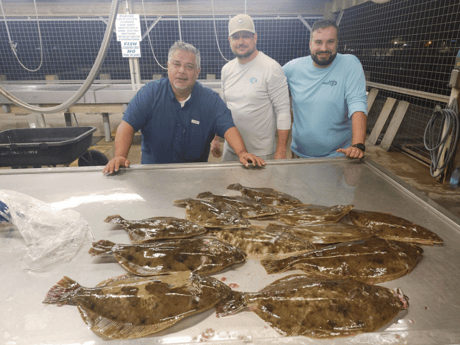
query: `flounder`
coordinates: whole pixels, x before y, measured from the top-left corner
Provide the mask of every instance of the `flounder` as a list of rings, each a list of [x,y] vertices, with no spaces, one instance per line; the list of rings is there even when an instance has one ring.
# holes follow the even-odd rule
[[[280,212],[277,216],[278,219],[283,222],[290,225],[297,225],[307,223],[311,223],[337,222],[352,210],[354,206],[352,205],[337,205],[329,207],[325,206],[310,204],[305,204],[303,205],[294,207]]]
[[[296,236],[303,238],[315,245],[327,245],[335,243],[354,241],[369,238],[375,236],[375,232],[367,228],[366,228],[344,223],[330,223],[308,224],[304,224],[293,226],[289,226],[270,223],[266,228],[268,231],[273,230],[283,231],[292,233]]]
[[[213,202],[219,202],[226,203],[234,207],[241,213],[243,217],[248,219],[253,218],[265,217],[274,215],[280,211],[254,200],[245,197],[233,196],[229,196],[215,195],[210,192],[203,192],[198,194],[196,198],[209,200]]]
[[[158,332],[171,326],[184,318],[211,308],[224,297],[230,293],[231,289],[223,283],[212,277],[200,277],[189,272],[182,272],[174,274],[152,277],[141,277],[129,275],[109,279],[92,288],[83,287],[72,279],[65,277],[50,289],[43,303],[47,304],[70,305],[76,305],[84,321],[93,332],[106,339],[128,339],[144,337]]]
[[[243,250],[251,258],[259,259],[271,257],[280,258],[284,256],[311,251],[316,249],[313,245],[307,241],[288,232],[275,230],[271,231],[251,227],[253,228],[234,230],[216,230],[208,232],[209,235],[214,236],[221,240],[229,243]]]
[[[367,283],[375,284],[396,279],[411,272],[422,258],[423,249],[415,244],[387,240],[375,237],[369,239],[332,245],[308,253],[292,256],[286,259],[274,260],[262,260],[261,263],[268,274],[297,269],[304,271],[308,276],[333,279],[353,279]]]
[[[229,297],[222,300],[215,307],[218,316],[230,315],[246,309],[252,311],[282,335],[289,336],[305,336],[313,338],[329,338],[355,335],[360,333],[377,331],[395,318],[400,311],[408,308],[408,299],[400,290],[394,291],[384,287],[371,285],[352,280],[322,280],[312,279],[305,275],[300,274],[287,276],[274,282],[258,292],[248,293],[233,291]]]
[[[249,221],[242,216],[235,207],[228,204],[206,200],[187,198],[173,201],[174,205],[181,207],[186,206],[186,218],[195,223],[207,228],[235,229],[242,228],[246,228],[250,225]]]
[[[147,276],[180,271],[193,271],[203,275],[209,275],[223,270],[229,266],[245,261],[246,255],[242,250],[212,237],[200,237],[202,238],[166,240],[147,244],[118,244],[105,240],[94,242],[89,251],[91,255],[102,255],[113,254],[121,266],[130,273],[142,276]]]
[[[271,188],[257,188],[245,187],[238,183],[227,186],[227,189],[239,191],[246,197],[256,200],[256,201],[269,206],[277,208],[282,209],[293,206],[303,204],[300,200],[290,195],[276,190]]]
[[[110,223],[119,224],[128,231],[130,239],[134,243],[143,243],[161,239],[184,238],[188,238],[206,233],[206,229],[199,225],[195,224],[188,220],[172,217],[153,217],[141,220],[127,220],[119,215],[112,215],[107,217],[104,221]]]
[[[401,241],[415,243],[425,245],[442,244],[443,240],[435,233],[421,226],[399,217],[386,213],[356,210],[354,210],[349,213],[349,217],[353,224],[371,229],[377,232],[379,237],[391,240]]]

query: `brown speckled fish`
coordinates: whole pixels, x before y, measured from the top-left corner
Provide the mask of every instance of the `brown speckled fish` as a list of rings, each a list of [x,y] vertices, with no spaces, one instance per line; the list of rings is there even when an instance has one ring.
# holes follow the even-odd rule
[[[366,211],[354,210],[349,213],[349,217],[353,224],[371,229],[377,232],[379,237],[391,240],[401,241],[415,243],[425,245],[442,244],[443,240],[435,233],[421,226],[401,218],[386,213]]]
[[[275,230],[289,232],[297,236],[305,239],[315,245],[327,245],[335,243],[355,241],[357,240],[366,239],[375,236],[375,232],[367,228],[361,227],[354,225],[343,223],[330,223],[308,224],[303,224],[295,226],[289,226],[270,223],[266,229],[269,230]]]
[[[265,260],[261,262],[268,274],[298,269],[313,277],[336,279],[353,279],[372,284],[379,283],[396,279],[411,272],[422,258],[423,249],[416,245],[404,242],[390,241],[376,237],[368,239],[331,245],[315,251],[278,260]]]
[[[152,277],[142,277],[127,275],[106,280],[93,288],[84,287],[66,276],[56,285],[50,289],[43,303],[47,304],[70,305],[76,305],[84,321],[93,332],[106,339],[128,339],[144,337],[158,332],[171,326],[184,318],[209,309],[231,292],[230,288],[215,278],[195,275],[190,276],[190,272],[182,272],[174,274]]]
[[[213,202],[217,202],[226,203],[236,208],[240,213],[243,217],[248,219],[255,218],[265,217],[274,215],[280,211],[249,198],[236,196],[231,196],[215,195],[210,192],[203,192],[197,195],[197,199],[204,199],[209,200]]]
[[[233,229],[246,228],[250,225],[249,221],[242,216],[235,207],[224,203],[217,202],[213,202],[206,200],[187,198],[188,199],[177,200],[173,201],[174,205],[181,207],[186,206],[186,218],[195,223],[207,228]]]
[[[102,255],[113,254],[120,265],[130,273],[137,275],[144,276],[154,275],[180,271],[193,271],[202,275],[209,275],[223,270],[229,266],[245,261],[246,255],[242,250],[212,237],[204,237],[200,238],[167,240],[146,244],[116,244],[106,240],[102,240],[94,243],[88,252],[93,255]]]
[[[108,223],[119,224],[128,231],[130,239],[134,243],[143,243],[161,239],[188,238],[206,233],[205,227],[195,224],[188,220],[172,217],[153,217],[141,220],[127,220],[119,215],[113,215],[107,217],[104,221]]]
[[[238,183],[227,186],[227,189],[232,190],[240,191],[244,196],[255,200],[263,204],[280,209],[283,209],[291,207],[302,204],[300,200],[290,195],[276,190],[271,188],[257,188],[245,187]]]
[[[297,225],[307,223],[311,223],[337,222],[353,209],[353,205],[337,205],[329,207],[325,206],[309,204],[305,204],[305,205],[294,207],[281,212],[277,216],[278,219],[283,222],[290,225]]]
[[[215,306],[218,316],[231,315],[244,310],[251,310],[283,336],[305,336],[313,338],[329,338],[350,336],[366,332],[376,331],[388,324],[400,311],[408,308],[408,299],[400,290],[394,291],[381,286],[375,286],[352,280],[324,280],[312,279],[305,275],[292,275],[280,279],[267,286],[259,292],[247,293],[233,291],[229,297],[224,299]]]
[[[208,232],[209,235],[214,236],[221,240],[229,243],[243,250],[250,257],[255,259],[272,258],[280,258],[289,255],[311,251],[316,248],[307,241],[288,232],[276,230],[268,231],[264,229],[254,228],[237,230],[217,230]]]

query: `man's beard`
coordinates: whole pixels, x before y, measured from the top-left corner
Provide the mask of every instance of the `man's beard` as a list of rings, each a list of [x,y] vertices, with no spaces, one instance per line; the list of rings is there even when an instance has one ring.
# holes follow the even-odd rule
[[[255,49],[256,49],[254,45],[254,48],[252,50],[248,50],[246,53],[242,54],[237,53],[237,50],[233,51],[234,55],[238,58],[246,58],[250,56],[250,55],[254,53]]]
[[[327,52],[318,52],[315,54],[313,54],[311,55],[312,59],[317,65],[322,66],[327,66],[331,64],[333,62],[337,55],[337,51],[335,54],[333,54],[329,51],[325,51]],[[322,54],[323,53],[327,53],[329,54],[329,58],[325,60],[320,60],[317,56],[318,54]]]

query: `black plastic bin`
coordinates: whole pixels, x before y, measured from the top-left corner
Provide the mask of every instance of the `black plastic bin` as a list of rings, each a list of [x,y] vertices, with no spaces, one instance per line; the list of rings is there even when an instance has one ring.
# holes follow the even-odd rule
[[[95,127],[88,126],[86,127],[70,127],[13,129],[0,132],[0,167],[24,167],[55,166],[61,164],[68,165],[81,156],[86,153],[92,142],[92,133],[96,131]]]

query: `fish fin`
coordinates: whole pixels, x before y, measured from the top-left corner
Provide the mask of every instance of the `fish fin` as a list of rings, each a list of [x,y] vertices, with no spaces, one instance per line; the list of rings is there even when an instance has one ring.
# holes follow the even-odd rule
[[[43,302],[41,303],[48,304],[56,304],[60,306],[68,304],[72,305],[76,303],[73,302],[73,297],[77,295],[82,286],[75,281],[65,276],[58,283],[49,290]]]
[[[144,235],[139,234],[136,230],[128,229],[128,234],[130,238],[132,244],[140,244],[149,243],[152,241],[160,239],[153,236],[146,239],[146,236]]]
[[[105,287],[109,286],[114,287],[114,286],[127,284],[135,282],[141,279],[145,279],[145,277],[141,277],[128,273],[123,275],[115,277],[109,278],[97,284],[96,287]]]
[[[94,256],[98,255],[111,254],[112,254],[112,249],[116,244],[110,241],[106,240],[100,240],[100,241],[92,243],[92,247],[89,249],[88,253]]]
[[[283,272],[289,270],[289,261],[290,257],[286,258],[288,259],[277,259],[279,260],[269,259],[261,260],[260,262],[268,274],[278,273]]]
[[[308,243],[309,247],[311,245],[312,247],[308,249],[294,251],[290,252],[282,253],[277,253],[255,254],[248,254],[248,258],[255,259],[261,261],[277,261],[290,258],[290,257],[304,254],[309,253],[317,249],[312,245]],[[284,272],[288,269],[283,269]],[[274,272],[275,273],[278,271]]]
[[[162,270],[162,266],[158,266],[154,267],[149,266],[143,267],[132,262],[131,262],[127,259],[116,253],[115,256],[117,260],[121,267],[122,267],[128,272],[135,275],[140,276],[151,276],[161,274],[165,274]]]
[[[213,193],[208,191],[200,193],[195,197],[199,199],[204,199],[209,198],[213,196]]]
[[[81,305],[77,305],[82,318],[87,325],[93,332],[102,337],[108,339],[131,339],[144,337],[158,332],[171,326],[182,318],[174,318],[168,321],[161,322],[150,325],[134,325],[108,319]]]
[[[193,199],[191,198],[184,198],[186,199],[173,200],[173,202],[174,206],[183,207],[187,206],[189,201]]]
[[[247,308],[248,308],[246,298],[246,293],[233,290],[230,295],[220,301],[215,305],[216,315],[218,317],[222,317],[235,314]]]
[[[243,189],[243,186],[241,184],[237,183],[233,184],[231,184],[226,188],[230,190],[235,190],[239,191]]]
[[[104,221],[104,222],[108,223],[121,224],[125,219],[119,215],[110,215],[109,217],[108,215]]]
[[[272,212],[274,213],[269,214],[257,215],[249,217],[246,218],[257,220],[264,221],[277,220],[277,215],[279,212],[277,211]]]

